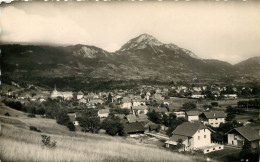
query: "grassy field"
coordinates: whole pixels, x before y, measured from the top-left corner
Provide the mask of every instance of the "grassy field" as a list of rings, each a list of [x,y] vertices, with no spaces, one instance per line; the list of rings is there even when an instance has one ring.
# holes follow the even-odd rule
[[[1,147],[0,158],[3,161],[141,161],[203,161],[204,159],[200,157],[183,155],[164,149],[148,143],[144,143],[139,140],[120,137],[112,137],[105,135],[101,135],[78,132],[69,132],[66,127],[58,125],[55,120],[42,118],[38,116],[35,118],[29,118],[23,113],[1,105],[0,112],[0,121],[2,128],[0,142]],[[43,145],[41,141],[41,135],[44,134],[50,136],[52,141],[58,142],[56,148],[49,148]],[[28,126],[34,126],[41,130],[41,132],[30,131]],[[7,112],[12,116],[3,116]]]

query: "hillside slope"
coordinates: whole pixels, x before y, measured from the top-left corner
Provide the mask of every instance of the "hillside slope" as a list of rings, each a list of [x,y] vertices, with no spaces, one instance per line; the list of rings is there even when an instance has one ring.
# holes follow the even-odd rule
[[[112,137],[104,135],[96,135],[85,133],[79,133],[68,132],[65,127],[57,124],[54,120],[48,119],[44,119],[39,117],[35,118],[27,118],[26,114],[16,111],[4,106],[1,106],[0,113],[0,122],[2,126],[2,135],[0,139],[1,147],[0,158],[4,161],[179,161],[202,161],[202,158],[190,156],[174,153],[168,150],[160,149],[153,145],[143,143],[138,140],[118,137]],[[51,141],[57,141],[57,147],[52,149],[44,147],[41,143],[41,134],[45,134],[51,137]],[[33,125],[42,131],[38,132],[29,131],[28,127]],[[9,117],[3,116],[4,112],[9,112],[11,116]]]

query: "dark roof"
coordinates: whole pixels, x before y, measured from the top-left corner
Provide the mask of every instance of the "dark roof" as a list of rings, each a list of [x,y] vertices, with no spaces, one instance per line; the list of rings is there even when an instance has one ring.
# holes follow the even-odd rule
[[[146,121],[147,119],[148,121],[148,116],[145,114],[139,114],[137,120],[137,121],[142,122]]]
[[[238,133],[249,141],[251,141],[260,140],[260,136],[258,132],[259,131],[257,131],[249,126],[245,126],[241,127],[235,128],[234,129],[229,132],[231,132],[235,131],[238,132]]]
[[[214,111],[212,112],[206,112],[202,113],[204,114],[206,118],[210,119],[215,118],[225,118],[226,116],[226,114],[222,111]]]
[[[138,122],[134,122],[136,123],[128,123],[124,124],[124,132],[126,133],[130,133],[141,132],[145,131],[145,129],[142,123]]]
[[[160,108],[150,107],[149,110],[151,113],[154,109],[154,111],[160,113],[164,112],[168,112],[168,110],[167,109],[162,107]]]
[[[173,132],[173,135],[179,135],[191,137],[199,130],[203,129],[207,129],[207,127],[201,123],[195,122],[197,123],[185,122],[180,125],[178,126],[177,127]]]
[[[198,111],[188,111],[185,113],[189,116],[196,116],[200,114],[200,112]]]
[[[180,139],[183,141],[187,140],[189,138],[187,136],[177,135],[173,135],[172,138],[171,136],[169,140],[172,141],[178,142],[179,138]]]

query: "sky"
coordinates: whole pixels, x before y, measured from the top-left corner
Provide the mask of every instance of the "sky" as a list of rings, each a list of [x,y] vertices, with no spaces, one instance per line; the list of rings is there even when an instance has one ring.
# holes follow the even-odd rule
[[[1,12],[0,19],[1,32],[0,41],[2,44],[11,43],[34,44],[44,44],[67,45],[81,44],[92,45],[99,47],[111,52],[118,50],[124,44],[131,39],[145,33],[153,36],[163,43],[172,43],[191,51],[201,58],[206,59],[216,59],[228,62],[234,64],[254,56],[260,56],[260,2],[254,1],[243,2],[242,0],[238,2],[231,1],[223,2],[210,1],[184,2],[160,2],[156,1],[152,2],[14,2],[0,7]]]

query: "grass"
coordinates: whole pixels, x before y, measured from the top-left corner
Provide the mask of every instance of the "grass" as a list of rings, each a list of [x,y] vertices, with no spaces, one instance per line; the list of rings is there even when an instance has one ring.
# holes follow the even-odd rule
[[[17,117],[11,115],[9,118],[0,114],[0,122],[2,126],[2,129],[0,141],[1,146],[0,159],[3,161],[179,161],[203,161],[202,158],[194,156],[187,156],[163,149],[148,143],[143,143],[139,140],[119,137],[112,137],[105,135],[101,135],[78,132],[69,132],[66,127],[58,125],[55,120],[45,119],[39,117],[33,118],[28,118],[24,115],[21,114]],[[49,148],[42,145],[41,138],[41,134],[45,134],[51,137],[51,141],[57,141],[57,148]],[[35,126],[43,132],[38,132],[30,131],[28,127],[32,125]],[[5,111],[9,111],[9,108],[5,108]]]
[[[240,149],[234,148],[228,148],[226,147],[222,150],[206,154],[207,156],[208,157],[213,158],[220,161],[229,161],[229,156],[237,157],[239,155]]]

